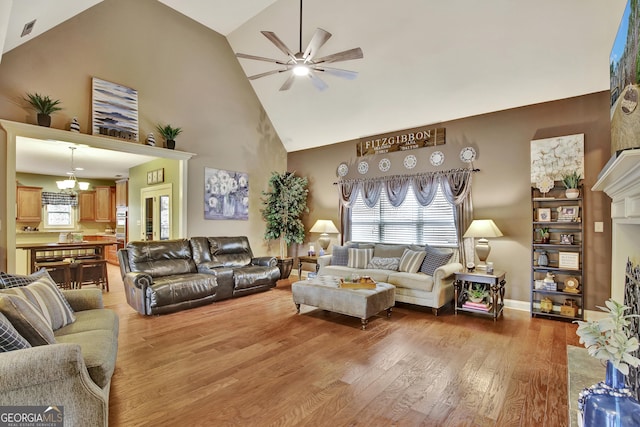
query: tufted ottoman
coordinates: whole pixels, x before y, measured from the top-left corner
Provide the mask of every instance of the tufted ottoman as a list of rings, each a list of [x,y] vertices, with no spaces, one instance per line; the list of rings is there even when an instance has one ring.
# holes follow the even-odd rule
[[[320,276],[316,278],[292,283],[292,290],[293,300],[299,314],[301,304],[313,306],[325,310],[337,313],[360,318],[362,323],[362,329],[365,329],[369,318],[383,310],[387,310],[387,317],[390,317],[392,308],[395,303],[395,287],[389,283],[378,282],[375,289],[344,289],[339,287],[340,278],[333,276]]]

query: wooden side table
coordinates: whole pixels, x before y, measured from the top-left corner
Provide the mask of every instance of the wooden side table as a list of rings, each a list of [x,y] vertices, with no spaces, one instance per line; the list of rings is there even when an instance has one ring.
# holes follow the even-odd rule
[[[502,314],[504,308],[505,278],[506,272],[496,270],[490,275],[485,272],[459,272],[455,273],[454,289],[455,289],[455,314],[459,311],[468,312],[491,316],[493,317],[494,321]],[[489,299],[491,306],[488,311],[463,306],[467,299],[465,291],[475,284],[481,284],[489,293]]]
[[[302,266],[303,263],[310,263],[315,264],[315,269],[316,273],[318,272],[319,268],[318,260],[318,256],[299,256],[298,259],[298,277],[301,278]]]

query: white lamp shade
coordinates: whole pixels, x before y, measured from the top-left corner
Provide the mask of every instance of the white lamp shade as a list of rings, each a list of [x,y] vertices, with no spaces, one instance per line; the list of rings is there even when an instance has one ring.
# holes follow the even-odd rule
[[[78,182],[79,189],[85,191],[89,189],[90,183],[88,182]]]
[[[310,230],[310,232],[317,233],[339,233],[339,232],[332,220],[317,220],[313,226]]]
[[[473,220],[471,224],[463,236],[465,238],[479,238],[496,237],[500,237],[504,235],[502,233],[492,220],[488,219],[484,219],[482,220]]]

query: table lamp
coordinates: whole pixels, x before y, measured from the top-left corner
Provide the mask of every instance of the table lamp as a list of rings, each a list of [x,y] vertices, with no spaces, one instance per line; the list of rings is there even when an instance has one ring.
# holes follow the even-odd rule
[[[313,226],[310,230],[310,232],[317,233],[321,233],[321,236],[318,240],[318,242],[325,252],[328,247],[330,242],[330,238],[328,233],[339,233],[339,231],[331,220],[317,220]]]
[[[488,242],[487,237],[500,237],[504,235],[502,233],[491,219],[484,219],[482,220],[473,220],[471,224],[464,234],[463,238],[478,238],[475,248],[476,253],[480,262],[484,263],[488,257],[491,249]],[[482,264],[477,266],[477,268],[482,269],[486,268],[486,265]]]

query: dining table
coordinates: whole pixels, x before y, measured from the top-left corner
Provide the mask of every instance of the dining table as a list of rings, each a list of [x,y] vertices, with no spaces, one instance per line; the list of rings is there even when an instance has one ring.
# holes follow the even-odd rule
[[[29,251],[28,261],[29,267],[29,271],[32,273],[36,271],[36,264],[39,262],[62,261],[66,259],[82,258],[87,259],[105,259],[105,246],[113,245],[117,242],[101,241],[82,241],[78,242],[61,243],[59,242],[53,243],[33,243],[17,244],[15,248]]]

